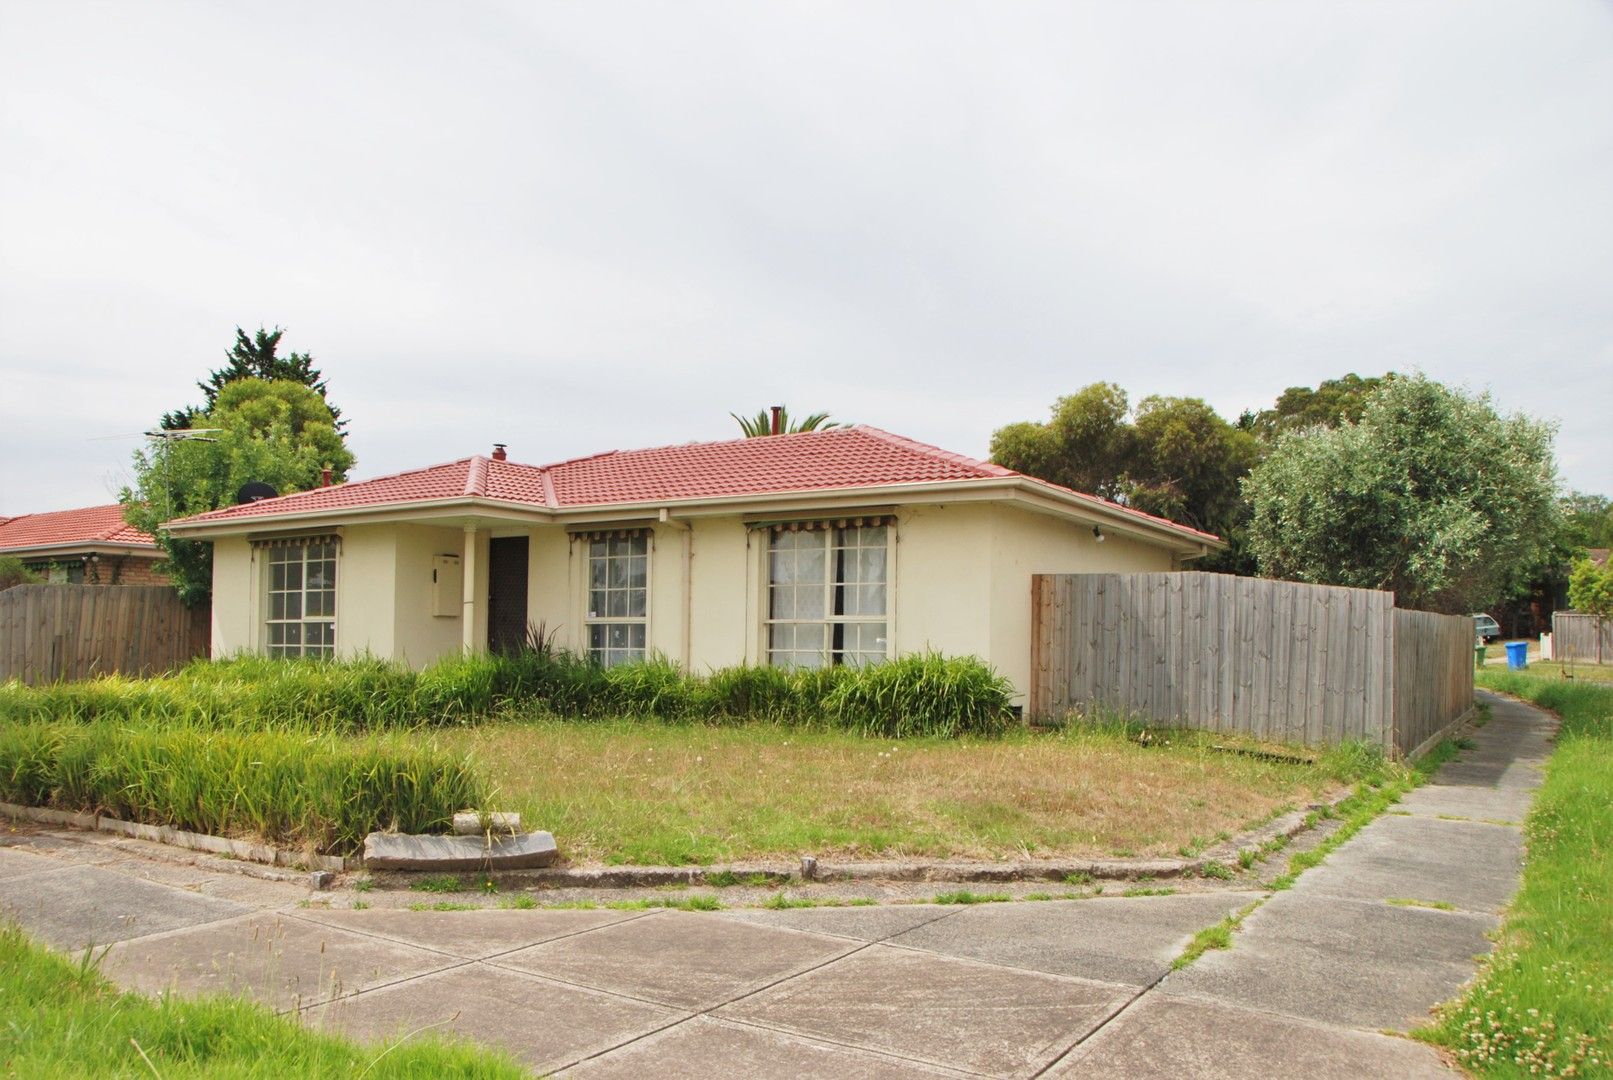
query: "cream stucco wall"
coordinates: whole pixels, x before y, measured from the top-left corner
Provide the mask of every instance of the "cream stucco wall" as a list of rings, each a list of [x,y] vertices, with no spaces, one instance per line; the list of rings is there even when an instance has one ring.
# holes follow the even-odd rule
[[[397,589],[397,541],[400,527],[389,525],[352,526],[344,530],[339,550],[337,567],[336,650],[341,655],[373,654],[378,657],[396,659]]]
[[[213,548],[213,597],[211,609],[211,654],[215,659],[254,650],[257,644],[253,629],[257,611],[257,580],[253,549],[246,539],[229,538],[215,542]]]
[[[922,651],[985,657],[1024,693],[1030,670],[1030,577],[1037,572],[1168,571],[1175,563],[1167,548],[1111,530],[1099,545],[1088,526],[995,501],[897,507],[891,554],[888,629],[896,655]],[[461,554],[466,595],[474,600],[473,646],[486,643],[488,532],[422,525],[377,524],[345,527],[338,564],[337,646],[343,656],[366,652],[420,666],[464,648],[463,616],[433,616],[431,605],[432,556]],[[697,671],[762,660],[766,533],[750,531],[737,514],[655,524],[650,558],[649,648]],[[571,539],[560,525],[529,530],[528,620],[545,622],[563,648],[585,649],[586,541]],[[246,540],[228,539],[214,543],[213,655],[261,649],[261,563]]]
[[[894,594],[887,603],[887,611],[894,609],[894,652],[899,655],[929,650],[948,655],[974,655],[989,658],[993,512],[989,504],[979,503],[898,508],[895,538]]]
[[[444,616],[433,616],[433,557],[439,555],[463,556],[464,533],[462,529],[404,525],[394,527],[393,644],[392,657],[418,667],[442,656],[459,652],[462,648],[462,611]]]

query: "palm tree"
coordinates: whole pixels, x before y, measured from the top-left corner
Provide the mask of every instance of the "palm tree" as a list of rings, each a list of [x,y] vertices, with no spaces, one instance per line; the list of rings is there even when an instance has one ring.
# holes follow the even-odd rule
[[[811,414],[798,421],[792,421],[785,406],[775,406],[770,410],[761,410],[753,417],[743,417],[735,413],[730,414],[740,426],[746,437],[759,437],[774,434],[775,416],[777,425],[777,433],[783,434],[815,431],[841,427],[841,423],[829,421],[829,413],[823,412]]]

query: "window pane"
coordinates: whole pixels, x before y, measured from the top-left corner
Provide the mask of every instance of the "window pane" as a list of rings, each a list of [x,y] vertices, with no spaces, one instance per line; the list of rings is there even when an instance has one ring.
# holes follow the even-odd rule
[[[289,646],[301,645],[302,624],[298,623],[287,623],[280,626],[283,632],[283,641]]]
[[[775,585],[770,591],[770,601],[769,608],[770,618],[777,619],[787,619],[795,617],[795,592],[794,588]]]
[[[795,587],[794,618],[805,619],[825,618],[825,592],[820,584]]]
[[[289,593],[284,596],[285,610],[285,618],[293,620],[302,618],[302,597],[300,593]]]
[[[286,585],[286,589],[299,590],[302,586],[302,574],[303,568],[301,563],[289,563],[284,568]]]
[[[848,568],[848,579],[866,583],[885,581],[886,549],[882,546],[871,548],[858,548],[855,557]]]

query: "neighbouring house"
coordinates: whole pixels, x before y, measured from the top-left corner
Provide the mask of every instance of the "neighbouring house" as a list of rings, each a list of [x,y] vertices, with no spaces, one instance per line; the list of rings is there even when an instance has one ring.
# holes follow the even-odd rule
[[[1032,573],[1172,570],[1223,545],[1209,534],[874,428],[861,427],[604,453],[539,467],[509,461],[502,445],[486,456],[229,507],[168,523],[174,535],[214,542],[213,654],[247,651],[280,655],[369,653],[419,666],[450,653],[517,648],[540,620],[564,646],[611,664],[659,653],[694,671],[737,664],[860,664],[923,650],[985,658],[1023,690],[1029,685]]]
[[[169,585],[169,580],[157,567],[166,556],[151,536],[126,523],[122,505],[108,505],[22,515],[8,518],[0,517],[0,555],[16,556],[29,568],[52,582],[119,585]]]

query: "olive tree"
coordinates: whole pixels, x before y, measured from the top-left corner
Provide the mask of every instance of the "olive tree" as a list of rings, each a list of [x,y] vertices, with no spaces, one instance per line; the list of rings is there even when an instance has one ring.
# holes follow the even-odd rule
[[[1262,576],[1394,591],[1401,606],[1454,613],[1479,611],[1521,586],[1548,555],[1561,529],[1551,426],[1521,415],[1498,415],[1487,394],[1471,395],[1416,374],[1386,381],[1372,391],[1358,421],[1284,433],[1243,484],[1253,508],[1248,540]]]

